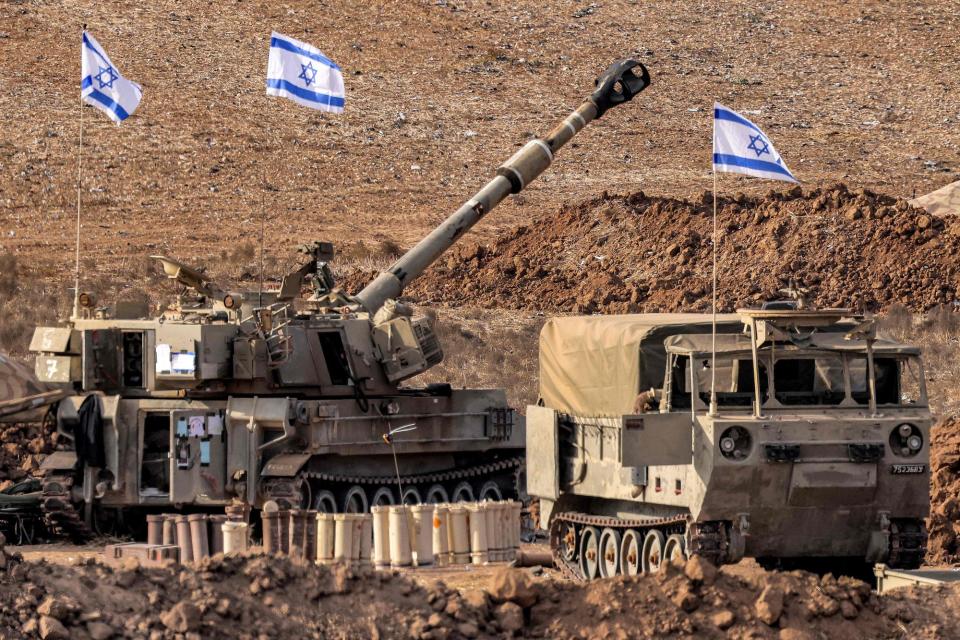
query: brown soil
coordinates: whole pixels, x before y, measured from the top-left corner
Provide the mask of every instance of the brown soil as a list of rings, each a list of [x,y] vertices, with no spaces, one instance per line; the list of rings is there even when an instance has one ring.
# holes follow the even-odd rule
[[[928,564],[949,564],[960,565],[960,418],[954,417],[942,421],[933,427],[931,441],[931,512],[928,521],[929,538],[928,543],[927,560]]]
[[[844,2],[759,4],[754,0],[721,2],[519,0],[507,3],[388,0],[368,6],[347,0],[216,3],[192,1],[141,4],[109,0],[88,4],[57,0],[20,0],[0,6],[0,35],[10,87],[0,94],[0,247],[19,255],[26,271],[61,292],[72,284],[77,133],[80,24],[86,23],[125,75],[144,86],[141,109],[121,127],[87,107],[84,157],[85,273],[139,284],[144,280],[142,255],[162,252],[187,261],[205,261],[256,237],[262,210],[268,211],[268,253],[285,258],[305,239],[392,240],[408,247],[481,185],[530,133],[544,133],[589,92],[594,78],[612,60],[633,54],[650,67],[653,86],[585,131],[542,179],[483,221],[476,233],[488,239],[557,205],[611,189],[693,196],[708,187],[712,100],[745,112],[765,129],[798,177],[812,187],[836,180],[904,196],[926,192],[958,179],[960,17],[955,3]],[[346,74],[347,106],[343,115],[321,114],[264,94],[263,79],[270,29],[312,42],[340,64]],[[720,187],[727,192],[769,189],[769,183],[724,175]]]
[[[871,595],[869,585],[849,578],[818,577],[801,572],[718,571],[698,558],[650,577],[612,579],[585,585],[531,578],[525,570],[503,569],[493,573],[484,589],[458,590],[436,582],[425,587],[400,574],[298,564],[281,557],[254,556],[210,559],[193,569],[180,567],[144,569],[132,564],[115,569],[81,558],[72,565],[26,562],[0,551],[0,635],[7,637],[80,638],[277,638],[505,638],[515,636],[557,638],[657,638],[687,636],[703,638],[958,638],[952,614],[960,604],[960,588],[908,590],[883,597]]]
[[[425,301],[560,312],[592,313],[704,311],[711,305],[712,201],[708,193],[696,202],[648,196],[640,192],[626,196],[604,195],[560,210],[510,232],[491,245],[467,244],[452,251],[448,258],[412,287],[411,295]],[[810,297],[817,306],[852,307],[858,310],[877,310],[897,304],[920,311],[955,301],[960,280],[955,258],[960,250],[960,221],[940,219],[895,198],[836,185],[829,188],[769,194],[761,198],[743,196],[719,200],[718,304],[725,311],[775,298],[793,281],[810,289]]]
[[[0,491],[35,472],[46,456],[55,449],[57,435],[39,423],[26,423],[6,424],[0,423]]]

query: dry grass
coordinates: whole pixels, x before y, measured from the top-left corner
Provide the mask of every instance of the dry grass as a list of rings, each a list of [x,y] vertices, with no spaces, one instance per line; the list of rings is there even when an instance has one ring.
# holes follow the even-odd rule
[[[35,326],[56,320],[57,310],[65,301],[54,292],[43,286],[21,278],[17,257],[11,254],[0,254],[0,350],[18,358],[26,357],[29,344]]]
[[[28,347],[35,328],[57,324],[70,315],[73,301],[73,290],[52,285],[26,276],[16,256],[8,253],[0,253],[0,351],[23,361],[30,360]],[[157,286],[163,278],[152,266],[153,262],[144,258],[125,262],[123,272],[116,277],[98,276],[96,263],[90,260],[83,262],[81,290],[92,294],[98,305],[113,306],[116,301],[145,301],[157,309],[170,290]]]
[[[894,306],[880,318],[880,326],[887,333],[898,340],[919,346],[922,351],[931,409],[936,416],[943,417],[960,413],[960,315],[942,306],[924,314],[914,314],[900,306]]]
[[[510,405],[523,412],[526,405],[535,403],[538,396],[538,375],[537,344],[539,332],[545,317],[515,312],[460,308],[428,310],[428,314],[434,317],[435,327],[445,354],[442,363],[413,381],[414,385],[435,382],[448,382],[456,388],[505,388]]]

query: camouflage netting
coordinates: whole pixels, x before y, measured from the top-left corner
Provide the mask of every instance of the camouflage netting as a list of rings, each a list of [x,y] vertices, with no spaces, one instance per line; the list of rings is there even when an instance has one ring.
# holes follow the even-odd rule
[[[32,371],[26,366],[11,359],[0,352],[0,403],[17,399],[41,393],[48,390],[45,386],[37,380]]]

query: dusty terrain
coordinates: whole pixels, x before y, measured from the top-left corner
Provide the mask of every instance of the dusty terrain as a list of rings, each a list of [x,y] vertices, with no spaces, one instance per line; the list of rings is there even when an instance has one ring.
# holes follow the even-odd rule
[[[706,311],[711,307],[712,201],[709,192],[696,202],[647,196],[642,191],[628,196],[603,196],[562,208],[498,238],[494,244],[463,243],[413,287],[411,294],[421,300],[455,305],[478,304],[486,307],[581,313],[616,313]],[[900,200],[863,190],[851,191],[843,184],[809,191],[772,192],[763,198],[742,197],[718,201],[718,308],[726,312],[784,296],[779,291],[793,284],[809,289],[809,301],[819,307],[849,307],[861,311],[878,311],[897,304],[918,312],[956,301],[959,282],[956,257],[960,247],[960,220],[937,218]]]
[[[931,473],[931,513],[928,522],[929,539],[927,561],[932,564],[960,564],[960,425],[955,417],[937,424],[932,434]]]
[[[901,591],[881,598],[870,593],[869,585],[849,578],[819,577],[802,572],[776,573],[738,565],[719,571],[699,558],[666,569],[656,576],[612,579],[586,585],[559,582],[546,577],[533,578],[527,570],[490,569],[483,584],[460,588],[406,574],[298,564],[285,558],[250,555],[212,558],[190,568],[141,569],[135,563],[116,568],[105,567],[92,558],[79,556],[69,564],[24,561],[9,551],[3,552],[0,576],[0,632],[13,637],[103,639],[115,637],[196,638],[506,638],[514,636],[556,638],[649,638],[684,637],[713,638],[958,638],[953,612],[960,603],[960,591],[954,588]]]
[[[881,2],[657,2],[548,0],[503,2],[389,1],[364,6],[342,0],[222,3],[18,0],[0,6],[0,43],[9,80],[0,98],[0,247],[19,256],[27,277],[41,277],[49,294],[71,287],[79,110],[76,92],[80,28],[85,22],[125,75],[143,85],[145,96],[138,114],[119,127],[87,107],[84,155],[84,266],[89,277],[144,282],[144,254],[166,253],[182,259],[216,261],[222,250],[257,237],[260,216],[266,211],[268,252],[285,262],[293,246],[309,238],[410,244],[481,185],[530,133],[543,132],[585,96],[596,74],[615,58],[634,55],[650,67],[654,85],[633,103],[610,113],[576,140],[547,175],[483,222],[476,235],[484,240],[568,202],[604,191],[694,198],[709,186],[711,106],[715,99],[746,113],[764,127],[793,171],[810,187],[839,181],[896,195],[924,193],[956,179],[960,161],[956,129],[960,116],[960,77],[954,72],[960,44],[960,5],[955,0],[926,4]],[[264,95],[263,80],[271,28],[312,42],[340,64],[346,74],[347,110],[342,116],[323,115]],[[722,175],[722,191],[764,192],[770,184]]]
[[[462,385],[506,386],[517,407],[535,399],[537,313],[707,308],[710,108],[714,99],[746,113],[763,127],[805,187],[802,194],[764,196],[772,184],[721,175],[724,307],[759,301],[793,278],[813,288],[816,301],[886,312],[892,330],[923,345],[937,412],[947,416],[960,410],[957,321],[945,311],[957,296],[957,223],[907,208],[897,198],[925,193],[960,177],[960,76],[960,3],[820,3],[567,1],[469,2],[388,0],[369,7],[342,0],[232,3],[18,0],[0,6],[0,47],[9,76],[0,106],[0,348],[22,358],[33,325],[63,315],[72,283],[78,120],[79,25],[86,22],[124,74],[145,86],[141,111],[119,128],[90,108],[84,108],[84,287],[102,294],[165,300],[173,292],[144,257],[158,252],[199,264],[227,283],[254,280],[259,222],[265,217],[268,278],[291,266],[295,244],[331,238],[343,249],[342,270],[352,285],[414,242],[479,187],[524,139],[545,131],[586,96],[594,76],[615,58],[636,55],[654,75],[652,88],[584,131],[543,178],[492,214],[411,293],[436,303],[449,360],[426,377]],[[478,637],[511,635],[568,637],[955,638],[960,595],[956,588],[875,598],[862,583],[731,568],[712,578],[695,566],[657,578],[609,581],[584,587],[556,582],[490,584],[492,596],[479,593],[480,574],[469,574],[463,595],[446,586],[256,558],[213,561],[201,570],[109,570],[80,556],[73,566],[22,563],[3,555],[6,571],[0,578],[0,636],[55,637],[173,637]],[[348,94],[346,114],[330,117],[263,94],[263,74],[271,28],[314,43],[344,67]],[[958,562],[956,427],[943,426],[934,434],[931,562]],[[17,426],[1,434],[4,478],[24,475],[52,445],[44,433]],[[511,307],[494,313],[464,307]]]

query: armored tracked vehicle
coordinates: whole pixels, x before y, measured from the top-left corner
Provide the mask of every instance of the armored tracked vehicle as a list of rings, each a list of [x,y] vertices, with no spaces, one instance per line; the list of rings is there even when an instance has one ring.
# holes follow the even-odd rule
[[[70,389],[71,395],[58,404],[57,427],[68,445],[44,461],[43,503],[49,525],[68,533],[81,534],[108,511],[134,507],[169,510],[219,507],[237,499],[257,509],[266,501],[327,511],[366,511],[371,505],[421,501],[440,502],[517,496],[522,472],[524,435],[522,419],[507,405],[504,390],[455,390],[444,384],[411,389],[400,384],[441,362],[442,351],[430,322],[397,300],[404,288],[510,193],[519,193],[552,163],[554,154],[589,123],[640,92],[650,83],[646,68],[628,59],[612,65],[597,79],[595,92],[546,137],[529,141],[497,170],[497,175],[438,227],[354,297],[336,290],[327,264],[334,250],[324,242],[304,248],[310,259],[284,279],[278,292],[236,292],[223,290],[198,271],[169,258],[158,257],[168,275],[189,289],[176,307],[157,318],[129,305],[103,311],[88,296],[80,296],[73,318],[66,326],[37,328],[31,345],[40,379]],[[314,287],[308,299],[299,298],[304,284]]]
[[[923,559],[926,541],[924,522],[929,506],[929,436],[931,421],[919,349],[877,336],[873,322],[844,310],[812,310],[772,307],[718,316],[715,349],[710,315],[668,314],[551,318],[540,337],[540,403],[527,411],[528,493],[540,498],[542,524],[547,526],[556,561],[570,576],[586,579],[657,571],[665,559],[699,554],[720,565],[752,556],[765,565],[845,568],[882,561],[893,567],[916,568]]]

